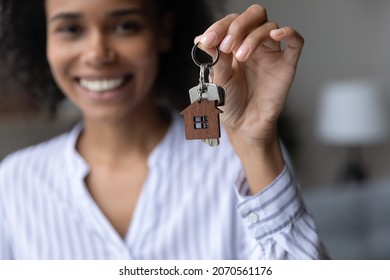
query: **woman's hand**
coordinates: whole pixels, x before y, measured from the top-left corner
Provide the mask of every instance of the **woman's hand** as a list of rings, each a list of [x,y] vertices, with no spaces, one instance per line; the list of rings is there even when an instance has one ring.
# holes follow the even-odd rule
[[[232,144],[242,161],[247,172],[254,164],[254,159],[257,163],[262,156],[271,166],[273,179],[283,167],[283,162],[278,141],[277,130],[277,121],[282,111],[295,75],[297,65],[304,42],[303,37],[290,27],[279,28],[277,24],[268,20],[266,11],[261,5],[253,5],[241,14],[231,14],[216,22],[205,31],[203,35],[196,37],[195,42],[200,42],[202,48],[207,49],[212,53],[212,49],[219,46],[221,52],[219,61],[214,67],[214,82],[226,88],[227,92],[226,103],[222,109],[221,120]],[[260,152],[255,159],[251,154],[255,151]],[[282,39],[286,43],[284,49],[280,48]],[[268,163],[262,162],[262,166]]]

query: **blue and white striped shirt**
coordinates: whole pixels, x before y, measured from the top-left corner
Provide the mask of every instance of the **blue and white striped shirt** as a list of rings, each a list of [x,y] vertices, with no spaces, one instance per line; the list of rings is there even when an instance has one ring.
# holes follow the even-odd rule
[[[149,173],[136,206],[127,234],[124,239],[120,237],[93,200],[83,181],[90,169],[75,148],[77,138],[82,128],[81,123],[71,131],[40,144],[15,152],[4,159],[0,166],[0,259],[318,259],[324,256],[312,217],[306,212],[297,184],[293,181],[291,172],[287,166],[274,182],[259,194],[251,196],[241,165],[224,134],[219,147],[213,149],[199,141],[185,141],[182,118],[174,114],[173,121],[169,130],[159,145],[153,150],[148,159]]]

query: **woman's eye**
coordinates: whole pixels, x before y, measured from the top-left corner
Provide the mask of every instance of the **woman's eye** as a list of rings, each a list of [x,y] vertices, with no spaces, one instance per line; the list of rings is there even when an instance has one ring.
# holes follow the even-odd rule
[[[140,30],[141,27],[139,23],[131,21],[127,21],[129,22],[124,22],[118,23],[115,27],[115,31],[120,34],[131,34],[136,32]]]
[[[79,25],[70,24],[69,25],[65,25],[58,28],[58,32],[61,33],[62,33],[68,36],[74,36],[80,34],[82,31],[81,27],[77,26]]]

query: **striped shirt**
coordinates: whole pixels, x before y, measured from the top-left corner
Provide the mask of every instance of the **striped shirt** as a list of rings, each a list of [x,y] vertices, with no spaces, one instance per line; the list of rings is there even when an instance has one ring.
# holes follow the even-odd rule
[[[89,171],[89,167],[74,147],[83,125],[77,124],[73,130],[40,144],[17,151],[5,158],[0,165],[0,259],[318,259],[324,256],[312,217],[307,212],[301,198],[299,189],[288,166],[268,187],[258,194],[251,195],[241,164],[224,134],[218,147],[213,149],[199,141],[185,141],[182,117],[173,114],[173,120],[168,132],[148,158],[149,173],[145,182],[125,238],[121,238],[93,200],[83,181]]]

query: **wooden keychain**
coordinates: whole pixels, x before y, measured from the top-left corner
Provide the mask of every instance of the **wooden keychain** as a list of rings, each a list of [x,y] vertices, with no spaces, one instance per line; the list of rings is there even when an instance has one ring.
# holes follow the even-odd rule
[[[219,114],[223,112],[216,106],[223,106],[225,102],[226,90],[222,87],[213,83],[212,82],[213,71],[212,67],[219,61],[219,50],[216,46],[216,58],[210,63],[200,63],[196,57],[196,52],[199,43],[196,43],[192,49],[192,58],[195,64],[200,67],[200,71],[199,84],[190,89],[189,92],[191,104],[179,114],[184,116],[185,130],[185,135],[187,140],[199,139],[213,147],[218,146],[219,145],[220,131],[220,123]],[[206,81],[205,76],[205,72],[209,73],[208,77],[212,79],[210,82]]]

